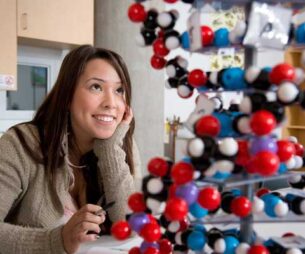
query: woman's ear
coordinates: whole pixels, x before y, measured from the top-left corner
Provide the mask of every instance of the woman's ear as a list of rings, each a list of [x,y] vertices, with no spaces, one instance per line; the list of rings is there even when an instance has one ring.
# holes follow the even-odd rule
[[[130,106],[126,106],[126,108],[122,119],[122,123],[130,124],[131,121],[133,117],[133,113],[131,108]]]

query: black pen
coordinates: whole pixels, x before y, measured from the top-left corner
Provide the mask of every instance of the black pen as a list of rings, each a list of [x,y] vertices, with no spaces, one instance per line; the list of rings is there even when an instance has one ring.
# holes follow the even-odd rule
[[[103,213],[105,214],[107,210],[108,209],[112,207],[115,203],[115,201],[111,201],[113,202],[110,202],[102,207],[101,209],[95,212],[95,215],[101,215]]]

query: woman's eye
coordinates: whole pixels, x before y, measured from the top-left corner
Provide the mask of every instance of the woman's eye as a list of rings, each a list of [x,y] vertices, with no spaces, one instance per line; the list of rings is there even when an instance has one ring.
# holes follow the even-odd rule
[[[91,90],[96,91],[101,91],[102,89],[100,85],[98,84],[92,84],[90,87]]]
[[[117,89],[117,93],[124,94],[124,89],[125,88],[121,87]]]

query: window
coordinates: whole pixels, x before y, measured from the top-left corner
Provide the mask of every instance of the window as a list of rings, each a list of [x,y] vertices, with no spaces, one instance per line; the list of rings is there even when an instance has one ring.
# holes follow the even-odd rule
[[[18,91],[0,91],[0,133],[6,131],[9,127],[18,123],[31,120],[36,110],[39,106],[46,95],[50,90],[55,81],[63,58],[66,54],[67,50],[43,48],[20,45],[18,49],[17,77]]]
[[[27,64],[23,64],[19,63],[17,66],[17,83],[22,85],[19,86],[17,91],[8,91],[6,94],[6,110],[12,110],[33,111],[37,110],[39,106],[45,97],[48,91],[49,77],[49,66],[36,66]]]

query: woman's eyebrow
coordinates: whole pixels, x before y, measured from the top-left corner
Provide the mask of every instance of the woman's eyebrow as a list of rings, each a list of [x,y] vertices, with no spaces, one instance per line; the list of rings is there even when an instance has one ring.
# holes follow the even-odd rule
[[[92,77],[88,79],[84,82],[87,82],[91,80],[95,80],[103,82],[105,82],[105,80],[100,78],[94,77]]]
[[[86,83],[91,80],[96,80],[104,83],[107,81],[101,78],[93,77],[91,78],[90,78],[85,81]],[[113,83],[117,84],[122,84],[122,82],[120,81],[118,81]]]

